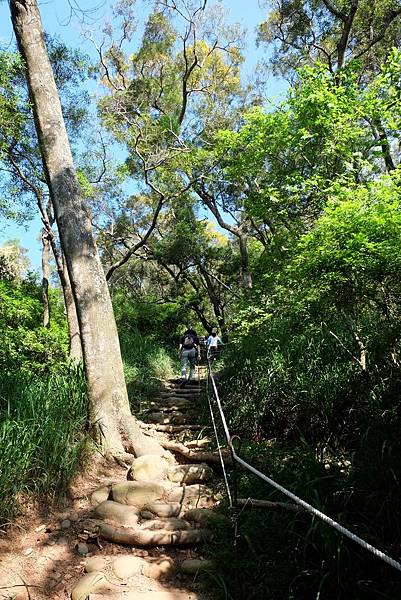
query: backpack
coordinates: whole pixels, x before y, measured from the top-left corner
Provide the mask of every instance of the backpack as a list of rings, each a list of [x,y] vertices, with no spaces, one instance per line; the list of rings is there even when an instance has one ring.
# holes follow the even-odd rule
[[[195,345],[195,341],[193,335],[191,335],[187,334],[184,339],[183,344],[184,347],[187,348],[192,349]]]

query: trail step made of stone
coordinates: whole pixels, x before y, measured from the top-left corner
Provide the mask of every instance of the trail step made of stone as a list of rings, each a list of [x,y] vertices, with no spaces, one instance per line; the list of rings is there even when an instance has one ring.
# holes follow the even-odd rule
[[[205,461],[213,453],[204,450],[213,442],[208,437],[188,442],[188,448],[179,442],[184,430],[190,438],[190,432],[205,428],[196,423],[202,391],[199,380],[181,388],[179,379],[168,380],[154,399],[143,403],[141,407],[146,423],[140,423],[142,429],[161,431],[153,436],[166,450],[165,456],[146,455],[133,459],[126,481],[108,483],[93,491],[91,497],[92,510],[84,525],[93,537],[133,549],[134,554],[116,554],[114,548],[111,556],[97,554],[86,559],[86,573],[75,585],[71,594],[72,600],[206,600],[210,595],[191,589],[199,571],[212,569],[211,563],[193,554],[184,560],[177,559],[178,553],[167,554],[170,546],[197,546],[213,539],[213,531],[219,523],[226,525],[225,518],[211,510],[216,504],[215,492],[206,485],[214,476],[214,471]],[[142,557],[135,556],[135,548],[158,548],[154,557],[151,550]],[[159,554],[162,547],[166,554]]]
[[[153,413],[149,413],[148,418],[150,422],[155,424],[174,425],[180,425],[188,423],[188,415],[178,411],[173,411],[169,413],[157,412]]]
[[[200,596],[194,593],[188,592],[170,590],[168,591],[157,591],[135,592],[126,591],[114,593],[108,593],[107,596],[100,594],[92,594],[89,596],[89,600],[200,600]]]
[[[169,388],[168,390],[164,390],[160,392],[162,396],[166,396],[167,397],[171,395],[186,396],[191,396],[198,397],[202,391],[198,388],[183,388],[177,387],[179,388]]]

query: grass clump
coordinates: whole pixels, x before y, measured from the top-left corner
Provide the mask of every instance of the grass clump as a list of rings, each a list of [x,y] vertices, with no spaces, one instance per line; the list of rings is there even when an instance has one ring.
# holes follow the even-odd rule
[[[167,346],[161,346],[159,342],[155,340],[150,336],[142,335],[137,329],[133,328],[128,331],[124,331],[120,333],[120,340],[122,353],[124,364],[124,370],[131,406],[134,411],[138,410],[140,402],[152,398],[159,388],[162,380],[166,379],[174,375],[174,362]]]
[[[18,502],[24,494],[55,494],[65,490],[71,478],[76,471],[86,443],[85,428],[87,416],[87,400],[84,376],[81,368],[71,367],[67,372],[34,379],[28,376],[2,375],[0,381],[0,525],[8,522],[14,515],[18,507]]]

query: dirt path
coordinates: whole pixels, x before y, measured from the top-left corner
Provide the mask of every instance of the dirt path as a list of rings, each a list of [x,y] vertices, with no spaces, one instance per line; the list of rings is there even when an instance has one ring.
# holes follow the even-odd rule
[[[143,423],[144,432],[159,439],[167,449],[165,457],[146,456],[135,460],[130,470],[99,458],[93,461],[90,469],[76,478],[71,486],[69,499],[63,509],[32,506],[12,528],[0,534],[0,600],[66,600],[72,596],[73,600],[211,600],[213,596],[203,590],[198,575],[201,570],[210,567],[202,556],[202,542],[212,537],[214,513],[210,510],[216,505],[215,484],[217,480],[210,465],[200,462],[206,458],[213,464],[215,457],[204,449],[208,439],[198,439],[201,434],[197,419],[200,388],[194,385],[181,389],[176,381],[166,383],[159,397],[147,405],[147,424]]]

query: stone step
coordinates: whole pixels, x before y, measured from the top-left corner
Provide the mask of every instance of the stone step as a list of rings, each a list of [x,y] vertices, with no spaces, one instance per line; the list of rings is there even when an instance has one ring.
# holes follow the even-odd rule
[[[142,407],[142,412],[146,413],[159,412],[167,413],[179,411],[177,412],[187,412],[191,407],[184,406],[177,404],[173,404],[169,406],[157,403],[150,403],[149,407]]]
[[[179,378],[175,378],[177,379],[171,379],[166,381],[165,384],[169,386],[179,386],[181,383],[181,379]],[[199,387],[201,385],[202,381],[203,380],[200,381],[196,379],[191,382],[187,382],[186,384],[186,388],[188,386],[192,387],[197,386]]]
[[[160,405],[167,406],[171,406],[175,405],[179,406],[192,407],[196,408],[199,404],[199,398],[187,398],[171,397],[169,398],[156,398],[151,401]],[[147,403],[143,403],[144,407]]]
[[[89,600],[201,600],[200,596],[193,592],[170,589],[165,591],[129,591],[129,590],[118,592],[109,591],[104,594],[94,593],[96,594],[90,594]]]
[[[178,386],[179,387],[171,388],[163,388],[160,393],[163,395],[169,395],[174,394],[186,396],[187,395],[198,395],[202,392],[203,388],[195,387],[188,387],[182,388]]]
[[[143,403],[142,407],[146,410],[152,409],[157,410],[171,410],[173,409],[178,410],[190,408],[194,404],[186,399],[178,398],[156,398],[155,400]]]
[[[201,397],[200,394],[177,394],[177,392],[171,392],[171,394],[166,394],[162,393],[157,397],[160,398],[178,398],[181,400],[190,400],[194,399],[196,400]]]
[[[186,424],[190,419],[189,415],[178,411],[172,411],[171,413],[157,412],[148,414],[147,418],[150,423],[165,425],[179,425]]]

